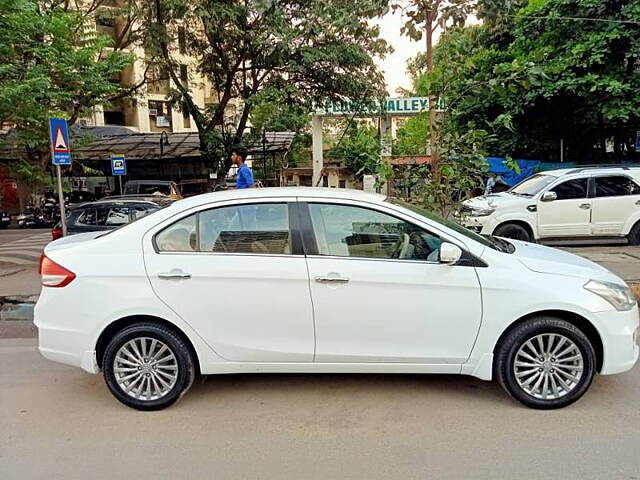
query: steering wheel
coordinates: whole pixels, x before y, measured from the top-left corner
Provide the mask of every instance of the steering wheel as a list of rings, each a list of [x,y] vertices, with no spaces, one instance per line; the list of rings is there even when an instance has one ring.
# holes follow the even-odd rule
[[[408,250],[410,243],[410,236],[404,232],[399,238],[395,244],[393,250],[393,254],[392,252],[391,258],[403,258],[406,254]]]

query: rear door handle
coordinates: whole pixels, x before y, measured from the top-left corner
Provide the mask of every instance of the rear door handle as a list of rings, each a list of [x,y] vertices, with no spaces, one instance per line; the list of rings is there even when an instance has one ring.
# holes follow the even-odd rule
[[[588,203],[584,203],[580,205],[579,208],[584,209],[590,209],[591,207],[592,206]]]
[[[172,271],[170,272],[162,273],[158,273],[158,278],[163,279],[187,279],[191,278],[191,274],[182,272]]]
[[[349,279],[348,278],[340,277],[328,277],[318,276],[320,277],[315,277],[315,281],[319,283],[348,283]]]

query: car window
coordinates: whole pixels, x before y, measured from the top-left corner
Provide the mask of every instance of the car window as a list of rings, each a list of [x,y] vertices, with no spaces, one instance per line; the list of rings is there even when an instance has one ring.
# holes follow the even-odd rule
[[[78,216],[76,221],[76,225],[88,225],[92,226],[96,225],[96,213],[95,208],[89,208],[82,211]]]
[[[159,251],[170,252],[190,252],[197,251],[196,214],[193,214],[174,223],[160,232],[156,237],[156,244]]]
[[[156,208],[158,207],[150,206],[135,206],[131,207],[130,212],[132,217],[132,221],[134,221],[145,216],[151,212],[158,209]]]
[[[129,223],[129,207],[111,207],[108,211],[105,221],[105,225],[110,226],[120,226]]]
[[[557,177],[544,174],[536,174],[524,180],[507,191],[510,193],[527,197],[531,197],[535,195],[548,185],[554,181]]]
[[[595,178],[595,197],[608,197],[619,196],[636,195],[640,194],[640,187],[634,181],[627,177],[623,176],[604,176]]]
[[[588,178],[582,178],[580,179],[575,179],[562,182],[549,190],[557,194],[557,200],[578,199],[587,198],[587,188]]]
[[[410,223],[387,214],[361,207],[329,204],[310,204],[309,208],[320,255],[347,257],[438,261],[439,249],[442,239]]]
[[[283,203],[269,203],[215,208],[199,213],[200,250],[206,252],[241,253],[274,254],[286,254],[291,253],[288,211],[287,205]]]

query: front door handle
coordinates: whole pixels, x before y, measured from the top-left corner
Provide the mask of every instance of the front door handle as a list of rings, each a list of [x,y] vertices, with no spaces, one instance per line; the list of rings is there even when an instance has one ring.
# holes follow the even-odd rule
[[[318,276],[320,277],[315,277],[315,281],[319,283],[348,283],[349,279],[348,278],[338,277],[326,277]]]
[[[191,278],[191,274],[182,272],[175,271],[171,271],[171,272],[162,273],[158,273],[158,278],[163,279],[187,279]]]
[[[635,202],[635,206],[636,205],[640,206],[640,200],[639,200]]]
[[[580,205],[579,208],[583,209],[587,210],[585,209],[589,209],[591,208],[591,204],[587,203],[584,203]]]

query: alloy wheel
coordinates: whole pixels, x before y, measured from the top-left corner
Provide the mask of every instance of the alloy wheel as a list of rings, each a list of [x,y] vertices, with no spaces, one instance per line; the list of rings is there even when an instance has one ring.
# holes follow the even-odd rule
[[[515,378],[520,388],[529,395],[541,400],[555,400],[563,397],[569,393],[579,384],[584,368],[584,359],[582,353],[576,344],[566,336],[556,333],[545,333],[534,336],[523,343],[516,353],[513,366]]]
[[[117,384],[124,393],[137,400],[148,401],[159,399],[168,394],[176,384],[179,371],[177,358],[171,348],[161,341],[155,338],[145,337],[136,337],[123,344],[116,353],[113,363],[113,370]]]

